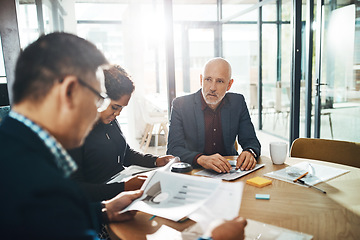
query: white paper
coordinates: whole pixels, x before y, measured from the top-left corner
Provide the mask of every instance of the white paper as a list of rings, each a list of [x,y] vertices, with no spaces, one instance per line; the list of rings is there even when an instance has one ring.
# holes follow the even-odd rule
[[[173,158],[164,166],[157,169],[159,171],[171,171],[171,166],[175,163],[180,162],[180,158],[179,157],[175,157]]]
[[[349,172],[349,170],[345,170],[328,166],[317,164],[306,162],[302,162],[296,164],[292,166],[289,166],[283,169],[265,174],[265,176],[272,178],[278,179],[284,181],[294,183],[293,180],[297,179],[298,177],[307,172],[309,173],[304,177],[300,179],[304,180],[307,184],[314,185],[326,181],[341,175],[345,173]],[[302,184],[296,183],[297,184],[303,186]]]
[[[206,202],[205,201],[211,197],[216,191],[220,185],[221,180],[205,178],[201,178],[194,176],[164,171],[153,171],[152,176],[148,178],[142,187],[144,191],[143,196],[136,200],[123,210],[123,212],[130,210],[137,210],[169,219],[175,221],[177,221],[193,212]]]
[[[313,238],[313,236],[311,235],[283,228],[272,225],[267,224],[249,219],[247,219],[247,225],[245,228],[245,240],[261,239],[268,240],[289,240],[287,239],[296,240],[309,240]]]
[[[149,240],[170,240],[168,239],[175,240],[183,240],[181,233],[181,232],[178,231],[172,228],[165,225],[162,225],[155,233],[146,235],[146,239]]]
[[[200,206],[201,207],[189,215],[189,218],[193,220],[199,224],[204,231],[209,225],[213,220],[220,219],[230,220],[238,216],[241,204],[242,194],[244,186],[244,183],[240,182],[231,183],[225,182],[221,182],[220,186],[214,195],[206,201],[204,205]]]
[[[247,218],[247,225],[245,228],[245,240],[252,240],[256,239],[267,240],[310,240],[314,237],[308,234],[299,232],[276,226],[248,219]],[[204,234],[204,230],[202,230],[198,223],[196,223],[188,228],[181,232],[178,231],[165,225],[161,226],[156,232],[150,235],[147,235],[147,240],[192,240],[197,239]],[[210,228],[205,230],[210,233],[213,227],[208,227]],[[217,222],[222,223],[219,221],[215,221],[211,223]]]
[[[152,171],[156,169],[157,168],[150,168],[134,165],[127,167],[123,170],[117,174],[112,177],[107,183],[108,184],[116,182],[120,182],[130,177],[130,178],[138,174],[144,174],[150,171]]]
[[[246,170],[242,171],[241,169],[236,170],[234,166],[231,171],[228,173],[218,173],[212,170],[205,169],[195,173],[195,175],[198,175],[212,178],[226,180],[231,181],[229,180],[234,180],[241,177],[246,175],[252,172],[257,170],[265,165],[266,164],[256,164],[256,166],[251,170]]]
[[[139,174],[149,176],[149,173],[150,175],[152,171],[170,171],[170,169],[171,165],[181,160],[177,157],[173,157],[166,165],[162,167],[152,168],[145,167],[134,165],[128,166],[130,167],[125,167],[125,169],[120,172],[112,177],[107,183],[108,184],[116,182],[120,182]]]

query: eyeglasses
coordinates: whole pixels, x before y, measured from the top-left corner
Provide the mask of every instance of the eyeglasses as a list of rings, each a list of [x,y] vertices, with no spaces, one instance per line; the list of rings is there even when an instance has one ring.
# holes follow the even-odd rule
[[[96,103],[97,109],[98,112],[102,112],[107,109],[111,101],[107,94],[99,92],[92,87],[87,83],[81,79],[79,77],[78,79],[79,83],[83,86],[87,88],[92,92],[98,97],[98,99]]]

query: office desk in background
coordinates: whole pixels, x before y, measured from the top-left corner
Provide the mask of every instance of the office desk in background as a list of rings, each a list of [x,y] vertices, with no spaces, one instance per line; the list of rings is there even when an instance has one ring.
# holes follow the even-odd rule
[[[245,183],[247,179],[259,176],[263,177],[265,173],[278,170],[297,163],[304,161],[331,166],[343,169],[350,170],[350,172],[328,181],[315,185],[328,193],[324,194],[314,189],[300,186],[271,178],[273,184],[263,188],[259,188],[245,184],[239,215],[246,218],[300,232],[306,233],[314,236],[314,239],[360,239],[360,169],[352,167],[320,161],[297,158],[288,158],[284,165],[273,165],[269,158],[262,156],[259,163],[265,163],[264,167],[237,180]],[[109,224],[112,233],[124,240],[142,240],[146,239],[146,234],[152,234],[164,224],[181,231],[192,225],[194,222],[190,220],[183,223],[178,223],[158,217],[150,221],[151,215],[139,211],[134,220],[126,222]],[[255,194],[270,194],[270,200],[255,200]],[[236,157],[226,157],[231,158],[236,159]]]

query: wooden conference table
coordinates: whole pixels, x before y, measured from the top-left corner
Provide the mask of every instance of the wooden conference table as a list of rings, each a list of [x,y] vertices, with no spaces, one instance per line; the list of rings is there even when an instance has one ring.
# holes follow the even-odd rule
[[[248,179],[258,176],[262,176],[266,173],[284,168],[291,165],[304,161],[331,166],[343,169],[350,170],[350,172],[328,181],[315,185],[328,193],[326,195],[312,188],[307,188],[271,178],[273,184],[262,188],[259,188],[245,184],[241,204],[239,215],[246,218],[273,225],[313,235],[315,239],[360,239],[360,168],[356,168],[343,165],[313,160],[297,158],[288,158],[284,165],[273,165],[269,157],[261,156],[259,163],[265,163],[264,167],[241,178],[236,180],[244,182]],[[151,215],[142,212],[138,212],[134,219],[126,222],[110,224],[111,233],[124,240],[140,240],[146,239],[146,234],[151,234],[155,232],[164,224],[177,230],[181,231],[195,223],[191,220],[181,223],[174,222],[160,217],[150,220]],[[270,200],[255,200],[255,194],[270,194]],[[237,157],[226,157],[229,159]],[[199,170],[193,170],[192,173]]]

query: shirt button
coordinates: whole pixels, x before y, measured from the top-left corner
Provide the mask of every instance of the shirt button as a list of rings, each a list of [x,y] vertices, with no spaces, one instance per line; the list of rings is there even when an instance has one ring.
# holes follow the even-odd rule
[[[216,144],[217,143],[213,143],[214,147]]]
[[[214,133],[216,130],[217,129],[214,129]]]

